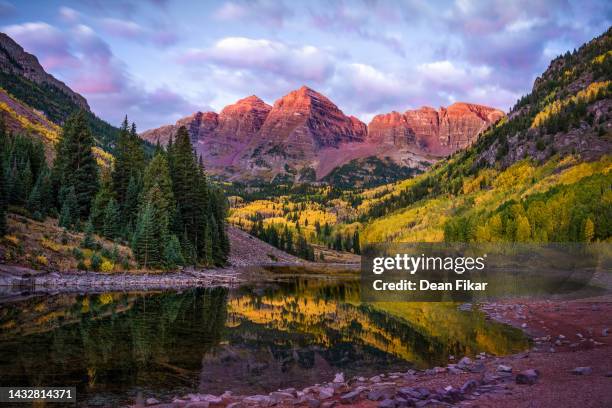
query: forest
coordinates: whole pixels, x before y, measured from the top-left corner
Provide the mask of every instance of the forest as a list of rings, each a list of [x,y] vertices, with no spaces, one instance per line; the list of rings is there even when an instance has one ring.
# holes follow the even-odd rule
[[[140,268],[151,270],[168,270],[190,265],[217,266],[226,264],[230,246],[225,227],[227,203],[223,192],[208,180],[200,159],[196,156],[186,129],[181,127],[175,140],[165,149],[158,146],[152,153],[137,135],[136,126],[125,119],[120,129],[111,166],[100,165],[93,154],[94,141],[86,112],[80,111],[69,116],[61,130],[61,139],[56,145],[54,161],[48,166],[42,141],[26,136],[7,132],[4,126],[0,126],[0,232],[3,236],[7,231],[6,215],[8,211],[40,221],[48,217],[57,218],[59,226],[66,231],[81,231],[85,233],[80,249],[74,248],[74,256],[82,261],[85,249],[91,256],[87,263],[79,262],[79,269],[100,270],[106,257],[117,263],[117,244],[129,245]],[[111,252],[97,242],[96,235],[116,243]]]

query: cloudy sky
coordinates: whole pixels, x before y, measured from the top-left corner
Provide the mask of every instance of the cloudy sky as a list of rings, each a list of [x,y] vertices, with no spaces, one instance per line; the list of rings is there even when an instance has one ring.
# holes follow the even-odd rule
[[[168,123],[197,110],[216,110],[245,96],[256,94],[269,103],[304,84],[325,94],[345,112],[369,121],[374,114],[428,105],[436,107],[458,101],[481,103],[507,110],[519,97],[530,89],[535,77],[545,69],[552,58],[604,32],[612,23],[612,2],[605,0],[471,1],[361,0],[332,1],[266,0],[199,1],[175,0],[104,0],[54,1],[0,0],[0,27],[28,51],[36,55],[45,69],[87,98],[94,112],[111,123],[118,124],[126,113],[142,130]]]

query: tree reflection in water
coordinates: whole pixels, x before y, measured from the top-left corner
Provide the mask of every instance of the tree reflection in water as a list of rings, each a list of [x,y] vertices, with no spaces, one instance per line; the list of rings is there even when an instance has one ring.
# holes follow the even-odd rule
[[[259,393],[291,386],[301,386],[327,380],[340,370],[349,375],[367,375],[387,371],[403,370],[414,365],[422,368],[446,363],[450,354],[458,356],[484,351],[495,354],[506,354],[526,348],[528,344],[520,331],[488,321],[481,312],[461,312],[452,304],[428,303],[395,303],[359,304],[359,282],[296,278],[288,281],[262,285],[245,285],[231,292],[224,288],[198,289],[175,292],[38,296],[17,303],[0,305],[0,368],[2,385],[75,385],[86,403],[124,401],[142,391],[144,395],[171,396],[196,390],[217,394],[229,389],[239,393]]]

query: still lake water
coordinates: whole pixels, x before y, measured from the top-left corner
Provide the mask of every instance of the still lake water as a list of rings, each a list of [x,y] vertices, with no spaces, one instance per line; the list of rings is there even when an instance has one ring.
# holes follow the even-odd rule
[[[331,380],[336,372],[342,371],[348,376],[405,370],[411,367],[425,368],[448,363],[449,356],[472,355],[482,351],[493,354],[507,354],[526,349],[529,343],[521,332],[508,326],[488,321],[482,313],[458,311],[456,304],[428,303],[392,303],[360,304],[359,299],[359,282],[353,278],[293,277],[266,283],[246,284],[234,289],[218,288],[160,292],[36,295],[23,300],[0,304],[0,386],[76,386],[80,405],[114,406],[132,401],[139,392],[146,398],[152,396],[162,399],[195,391],[216,394],[231,390],[235,393],[260,393],[288,387],[299,387]]]

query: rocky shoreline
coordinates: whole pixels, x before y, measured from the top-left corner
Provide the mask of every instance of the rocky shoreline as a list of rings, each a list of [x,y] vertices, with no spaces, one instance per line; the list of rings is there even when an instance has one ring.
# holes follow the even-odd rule
[[[17,266],[0,265],[0,287],[7,291],[16,290],[20,291],[25,290],[32,292],[45,292],[51,290],[55,292],[78,292],[85,291],[90,292],[116,290],[122,291],[143,290],[179,289],[193,287],[222,286],[233,286],[241,281],[239,272],[231,268],[208,270],[186,270],[169,273],[145,273],[141,274],[127,273],[104,274],[95,272],[77,271],[59,273],[55,272],[39,271]]]
[[[453,357],[446,366],[422,370],[381,374],[370,378],[356,377],[345,379],[344,374],[338,373],[333,380],[299,389],[290,388],[259,395],[234,395],[230,390],[221,395],[193,394],[174,398],[171,402],[161,403],[153,398],[139,400],[131,407],[176,408],[196,408],[219,407],[241,408],[252,407],[293,407],[328,408],[339,406],[392,408],[409,407],[478,406],[511,407],[534,406],[543,407],[588,406],[597,407],[612,406],[612,376],[611,353],[608,337],[612,303],[608,301],[602,303],[568,302],[557,303],[549,302],[526,303],[510,302],[482,304],[481,309],[491,318],[522,328],[533,341],[533,347],[525,352],[502,357],[481,353],[473,358],[464,357],[455,362]],[[576,327],[562,324],[566,316],[580,313],[585,323],[594,327],[571,336],[568,330],[576,331]],[[549,308],[561,321],[541,317]]]

